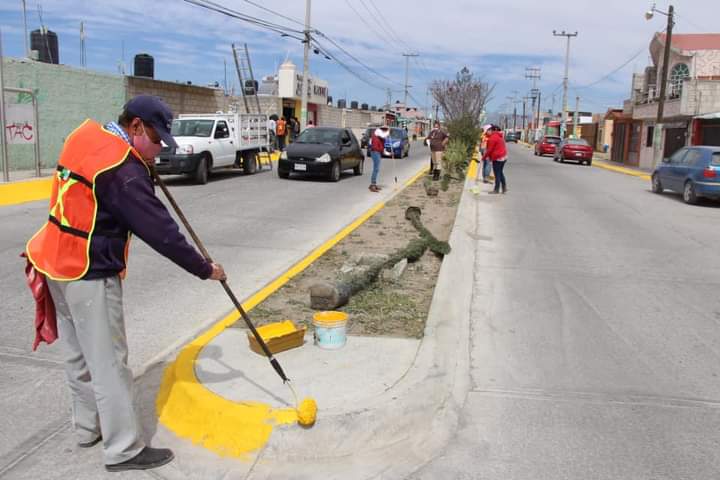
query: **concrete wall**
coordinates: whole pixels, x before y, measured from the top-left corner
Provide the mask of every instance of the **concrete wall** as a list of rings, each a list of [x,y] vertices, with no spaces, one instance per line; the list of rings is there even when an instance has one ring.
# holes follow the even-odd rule
[[[116,119],[126,100],[124,77],[117,75],[104,74],[65,66],[18,60],[6,57],[4,61],[4,80],[7,87],[29,88],[34,90],[38,98],[41,164],[43,168],[52,168],[56,165],[65,137],[88,117],[100,122],[105,122]],[[34,170],[34,153],[32,145],[9,145],[10,170]],[[8,103],[31,103],[30,97],[9,93],[4,97]]]
[[[163,99],[170,107],[175,114],[208,113],[227,110],[228,100],[222,89],[211,88],[164,81],[140,77],[126,77],[127,85],[127,99],[141,94],[156,95]]]
[[[689,81],[685,83],[682,95],[683,113],[690,115],[701,115],[711,113],[720,112],[720,81],[716,80],[699,80],[697,81]]]

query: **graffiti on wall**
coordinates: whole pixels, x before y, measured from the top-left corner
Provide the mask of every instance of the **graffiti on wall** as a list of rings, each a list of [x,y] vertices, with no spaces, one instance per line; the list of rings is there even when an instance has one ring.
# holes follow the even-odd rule
[[[10,104],[6,106],[6,118],[5,133],[8,144],[35,144],[35,120],[32,105],[22,104]]]

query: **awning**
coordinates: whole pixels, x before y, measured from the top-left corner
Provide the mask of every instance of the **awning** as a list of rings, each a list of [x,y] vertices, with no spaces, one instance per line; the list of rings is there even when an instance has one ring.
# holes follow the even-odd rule
[[[710,120],[713,119],[720,119],[720,112],[714,112],[716,113],[712,113],[701,115],[694,117],[696,119]]]

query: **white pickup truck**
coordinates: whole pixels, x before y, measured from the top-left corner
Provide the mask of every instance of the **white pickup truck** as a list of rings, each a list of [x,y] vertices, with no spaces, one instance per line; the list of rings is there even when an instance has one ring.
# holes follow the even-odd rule
[[[156,171],[161,174],[189,174],[199,184],[206,184],[210,173],[214,170],[222,168],[242,168],[245,174],[254,174],[259,166],[258,156],[259,152],[270,152],[270,139],[267,125],[268,119],[266,115],[217,112],[213,114],[182,114],[172,123],[172,134],[179,147],[174,151],[166,145],[155,160]]]

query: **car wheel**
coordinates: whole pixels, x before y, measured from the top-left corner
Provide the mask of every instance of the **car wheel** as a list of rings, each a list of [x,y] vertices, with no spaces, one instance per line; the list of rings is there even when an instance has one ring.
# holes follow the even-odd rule
[[[279,178],[286,179],[290,178],[289,177],[289,171],[286,171],[278,169],[278,174]]]
[[[664,191],[664,189],[658,175],[657,174],[653,174],[651,181],[652,189],[653,192],[657,194],[662,194]]]
[[[341,169],[340,171],[340,165],[338,161],[333,162],[333,163],[329,177],[329,180],[333,182],[337,182],[341,179],[340,178]]]
[[[209,157],[206,153],[200,160],[196,168],[194,175],[194,179],[195,183],[203,185],[207,184],[209,175]]]
[[[361,158],[358,164],[353,170],[354,175],[358,176],[363,174],[364,170],[364,158],[365,157]]]
[[[586,163],[589,168],[592,164],[592,160],[588,160]]]
[[[686,203],[691,204],[698,204],[698,198],[692,181],[688,180],[685,184],[683,192],[683,198]]]
[[[243,174],[248,175],[255,174],[257,170],[257,156],[254,151],[243,152]]]

